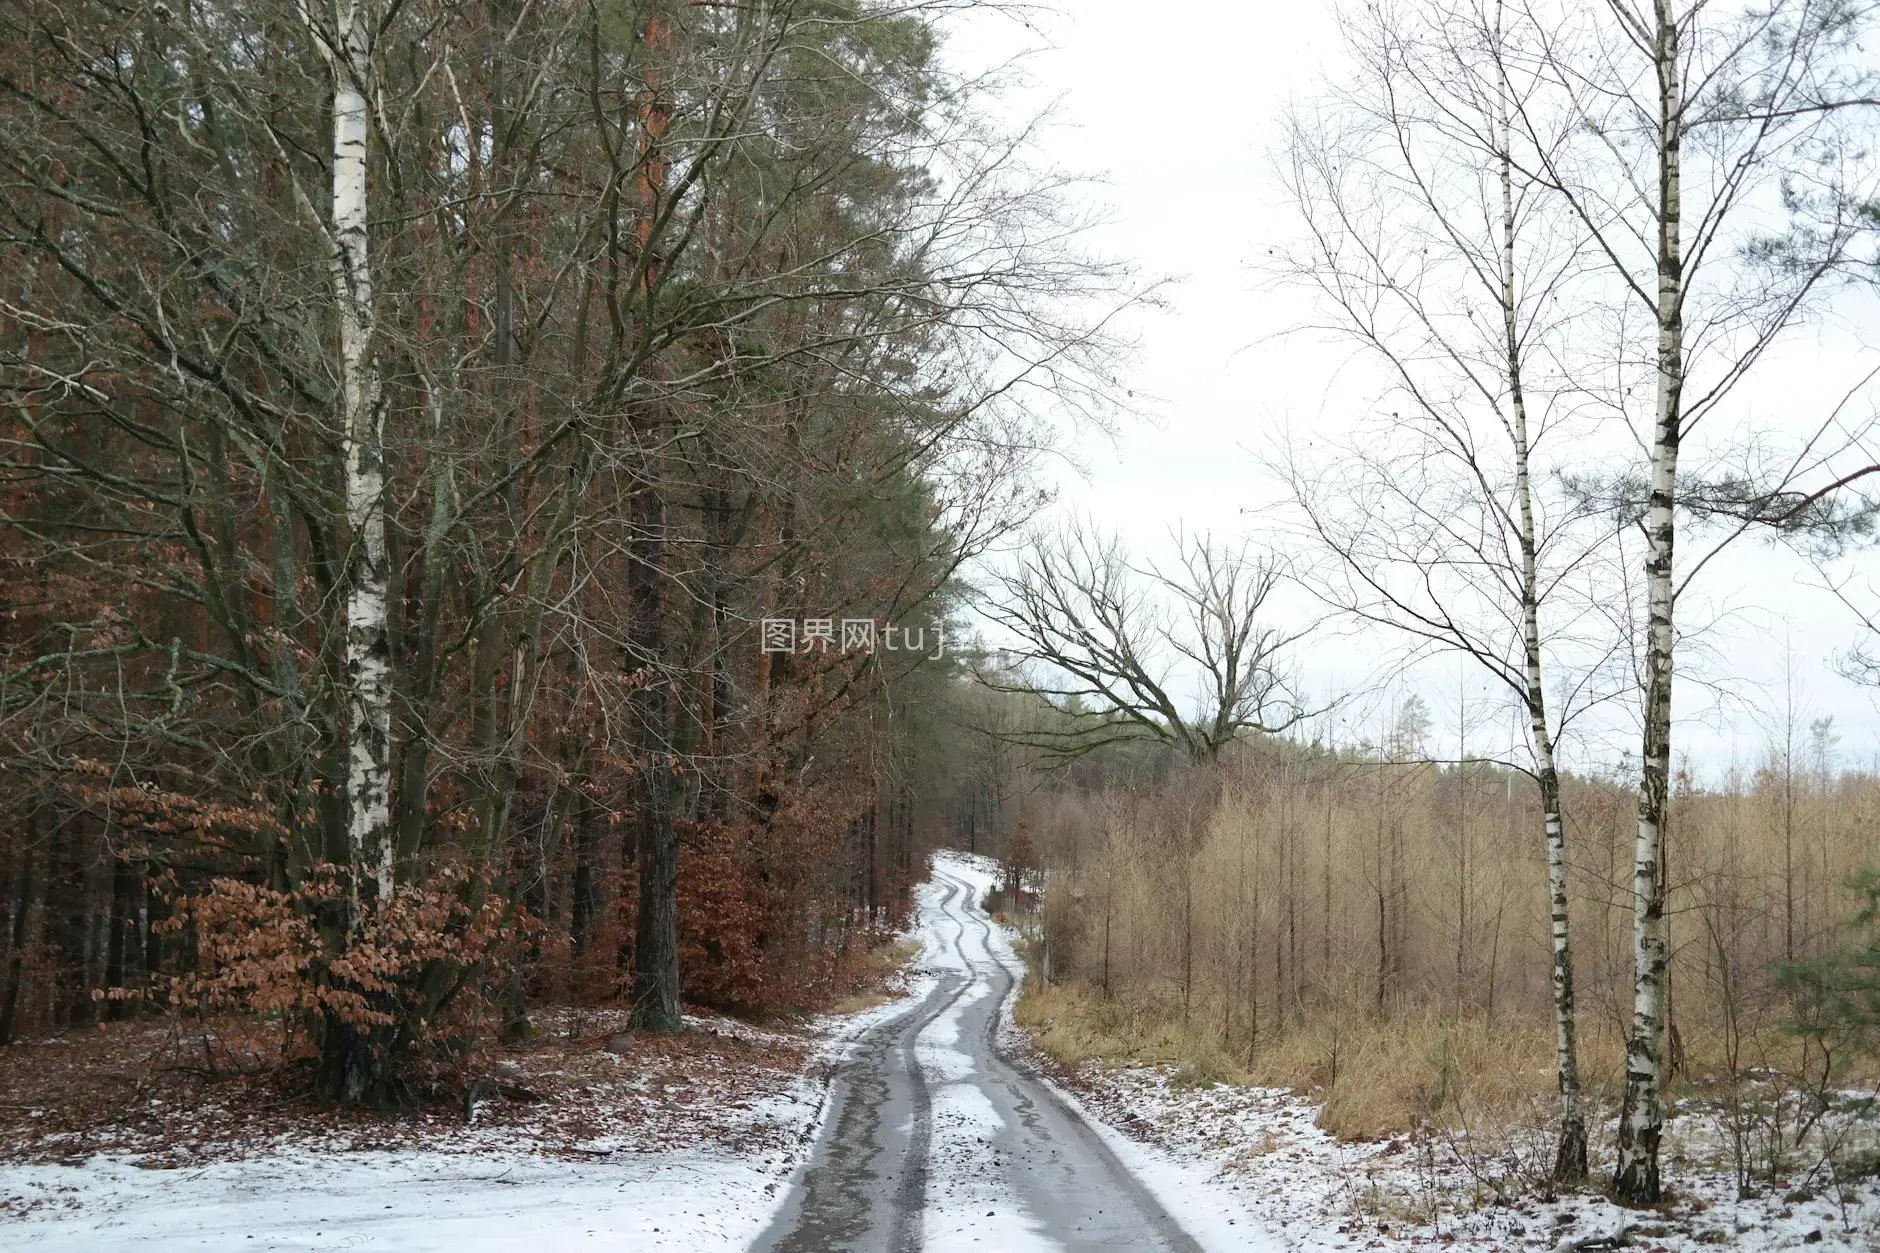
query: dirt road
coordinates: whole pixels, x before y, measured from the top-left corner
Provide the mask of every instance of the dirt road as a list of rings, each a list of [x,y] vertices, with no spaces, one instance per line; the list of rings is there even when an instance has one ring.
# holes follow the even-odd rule
[[[807,1170],[752,1253],[890,1253],[1115,1249],[1200,1253],[1200,1249],[1091,1127],[1050,1088],[1008,1062],[995,1043],[1000,1013],[1016,982],[972,883],[943,862],[923,900],[926,961],[939,978],[917,1005],[860,1036],[834,1080],[831,1113]]]

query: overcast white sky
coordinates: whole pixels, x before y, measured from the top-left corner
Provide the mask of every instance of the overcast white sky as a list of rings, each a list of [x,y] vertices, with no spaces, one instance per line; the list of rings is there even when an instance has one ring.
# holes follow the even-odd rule
[[[1164,10],[1132,0],[1066,0],[1056,15],[976,18],[956,33],[949,53],[958,65],[988,65],[1022,50],[1029,86],[1010,106],[1026,112],[1056,101],[1056,120],[1041,140],[1044,156],[1058,166],[1102,176],[1088,194],[1110,214],[1095,242],[1099,250],[1171,279],[1162,310],[1135,320],[1141,351],[1126,381],[1155,418],[1126,425],[1115,443],[1093,435],[1075,447],[1084,468],[1060,473],[1060,509],[1088,512],[1147,552],[1165,544],[1172,527],[1261,537],[1260,507],[1277,496],[1257,457],[1282,431],[1340,430],[1359,417],[1369,387],[1367,367],[1346,348],[1286,332],[1313,316],[1303,297],[1264,286],[1251,264],[1269,244],[1298,230],[1270,165],[1287,101],[1312,97],[1340,72],[1341,40],[1331,0],[1263,4],[1202,0]],[[1760,757],[1775,706],[1790,651],[1802,718],[1834,716],[1843,765],[1868,765],[1880,752],[1880,715],[1871,696],[1835,675],[1831,658],[1858,639],[1857,623],[1800,562],[1761,543],[1745,542],[1708,567],[1685,613],[1691,621],[1719,619],[1704,648],[1681,653],[1675,743],[1702,775]],[[1880,366],[1880,348],[1863,348],[1857,328],[1874,312],[1871,304],[1802,333],[1743,395],[1736,417],[1778,422],[1800,395],[1807,409],[1829,404],[1843,378]],[[1308,650],[1305,672],[1323,690],[1374,679],[1389,642],[1335,637]],[[1443,725],[1454,725],[1460,667],[1451,659],[1410,676]],[[1630,737],[1616,726],[1608,743],[1580,747],[1581,766],[1612,760]],[[1487,702],[1489,688],[1469,674],[1474,700]]]

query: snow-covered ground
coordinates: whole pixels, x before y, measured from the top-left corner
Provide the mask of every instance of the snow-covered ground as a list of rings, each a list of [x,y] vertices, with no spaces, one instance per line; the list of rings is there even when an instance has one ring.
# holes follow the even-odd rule
[[[919,1003],[939,978],[993,959],[1017,974],[1023,966],[1007,932],[968,936],[939,906],[947,886],[924,884],[915,935],[923,949],[905,980],[911,997],[817,1024],[808,1067],[770,1082],[762,1094],[729,1097],[710,1075],[646,1080],[636,1058],[590,1050],[587,1073],[563,1077],[592,1095],[592,1119],[541,1115],[463,1128],[407,1148],[338,1132],[285,1134],[205,1156],[144,1145],[142,1151],[76,1152],[64,1162],[0,1165],[0,1248],[52,1253],[127,1253],[131,1250],[329,1250],[378,1248],[417,1253],[593,1249],[745,1250],[764,1230],[803,1169],[827,1111],[830,1075],[858,1035]],[[1628,1247],[1690,1253],[1706,1248],[1880,1250],[1880,1182],[1796,1178],[1754,1200],[1737,1200],[1730,1177],[1692,1134],[1674,1139],[1666,1156],[1679,1199],[1662,1214],[1626,1213],[1595,1197],[1493,1204],[1490,1169],[1439,1142],[1341,1143],[1318,1129],[1312,1104],[1284,1091],[1179,1085],[1171,1068],[1089,1068],[1057,1078],[1053,1085],[1199,1246],[1210,1251],[1381,1249],[1556,1250],[1622,1233]],[[934,1087],[932,1165],[921,1229],[929,1253],[1040,1253],[1062,1247],[998,1190],[1002,1172],[983,1150],[992,1112],[947,1073],[969,1019],[985,1022],[992,984],[980,981],[921,1032],[916,1048]],[[935,868],[981,892],[997,881],[996,863],[940,853]],[[802,1038],[785,1047],[759,1031],[720,1020],[699,1026],[796,1059]],[[1006,1004],[999,1033],[1006,1055],[1051,1074],[1012,1021]],[[608,1121],[608,1108],[631,1100],[668,1109],[665,1120]],[[697,1137],[673,1132],[689,1125],[709,1128]]]
[[[1508,1168],[1491,1151],[1435,1138],[1343,1143],[1316,1126],[1317,1106],[1291,1093],[1273,1089],[1183,1085],[1174,1067],[1089,1065],[1059,1083],[1106,1134],[1132,1147],[1121,1151],[1139,1175],[1172,1201],[1203,1183],[1211,1203],[1230,1198],[1217,1225],[1253,1225],[1281,1248],[1406,1250],[1434,1245],[1465,1250],[1563,1250],[1622,1246],[1681,1253],[1719,1247],[1754,1251],[1805,1248],[1880,1251],[1880,1179],[1841,1181],[1797,1174],[1749,1199],[1737,1198],[1734,1180],[1706,1139],[1698,1114],[1674,1120],[1666,1151],[1666,1173],[1675,1198],[1660,1212],[1628,1211],[1590,1194],[1541,1202],[1499,1178]],[[1022,1053],[1029,1045],[1020,1028],[1009,1028],[1008,1044]],[[1506,1187],[1506,1200],[1497,1200],[1497,1182]]]
[[[386,1135],[297,1129],[235,1145],[223,1140],[211,1153],[152,1151],[76,1154],[62,1163],[0,1164],[0,1248],[45,1253],[167,1253],[171,1250],[396,1250],[400,1253],[556,1252],[586,1248],[707,1251],[745,1249],[767,1224],[812,1144],[825,1112],[830,1074],[848,1043],[871,1025],[906,1010],[903,999],[862,1012],[818,1021],[809,1064],[766,1096],[725,1098],[726,1086],[711,1075],[667,1075],[649,1085],[639,1058],[592,1048],[580,1056],[587,1073],[571,1076],[593,1100],[589,1111],[562,1101],[552,1113],[435,1132],[417,1148],[384,1147]],[[771,1047],[784,1066],[801,1057],[801,1037],[766,1041],[767,1033],[725,1020],[693,1020],[694,1028]],[[628,1101],[663,1108],[664,1118],[609,1119],[610,1106]],[[933,977],[916,966],[906,980],[910,994],[921,996]]]
[[[1628,1212],[1596,1196],[1573,1196],[1542,1203],[1511,1189],[1507,1204],[1498,1204],[1488,1180],[1498,1168],[1492,1161],[1463,1161],[1467,1154],[1443,1140],[1343,1143],[1316,1127],[1316,1106],[1283,1090],[1180,1086],[1171,1067],[1087,1068],[1067,1083],[1087,1111],[1128,1129],[1131,1141],[1148,1149],[1140,1174],[1167,1190],[1155,1173],[1171,1160],[1233,1198],[1233,1209],[1280,1238],[1284,1248],[1405,1250],[1434,1244],[1468,1250],[1565,1249],[1626,1234],[1627,1247],[1693,1253],[1707,1248],[1880,1250],[1880,1180],[1843,1181],[1845,1200],[1830,1179],[1793,1177],[1751,1199],[1739,1199],[1730,1173],[1694,1152],[1699,1135],[1674,1123],[1666,1154],[1667,1180],[1676,1197],[1662,1212]]]
[[[816,1064],[787,1091],[709,1117],[742,1125],[747,1134],[727,1141],[722,1125],[709,1143],[647,1143],[608,1133],[553,1147],[526,1124],[469,1132],[442,1148],[350,1151],[343,1143],[320,1147],[291,1141],[238,1158],[179,1168],[163,1157],[102,1155],[68,1163],[0,1166],[0,1248],[60,1253],[203,1249],[324,1250],[379,1248],[409,1253],[579,1249],[728,1250],[745,1248],[770,1219],[789,1176],[807,1151],[823,1114],[830,1060],[853,1034],[901,1007],[891,1004],[822,1024],[825,1042]]]
[[[12,1167],[0,1173],[0,1189],[29,1212],[0,1227],[0,1241],[6,1248],[81,1253],[116,1253],[120,1250],[331,1250],[376,1248],[424,1253],[606,1248],[695,1250],[740,1248],[760,1229],[772,1206],[777,1173],[764,1163],[693,1151],[672,1150],[620,1162],[567,1162],[539,1156],[376,1151],[358,1154],[283,1154],[180,1171],[152,1171],[105,1158],[77,1166]]]
[[[422,1147],[386,1147],[387,1135],[288,1127],[275,1135],[178,1152],[145,1141],[138,1151],[76,1152],[62,1163],[0,1164],[0,1248],[48,1253],[118,1253],[199,1249],[286,1250],[382,1249],[426,1253],[605,1248],[636,1250],[743,1250],[763,1231],[806,1158],[826,1112],[830,1076],[850,1043],[871,1026],[902,1013],[959,961],[951,931],[932,902],[943,889],[927,883],[913,934],[923,951],[905,979],[908,997],[815,1024],[817,1048],[800,1078],[768,1096],[725,1103],[710,1076],[650,1086],[636,1075],[636,1057],[592,1050],[582,1056],[589,1072],[576,1077],[593,1098],[592,1118],[569,1119],[567,1112],[428,1133]],[[604,1106],[628,1098],[672,1107],[664,1120],[610,1123]],[[948,868],[982,892],[996,880],[996,866],[982,858],[948,857]],[[697,1021],[695,1028],[762,1041],[766,1033],[723,1020]],[[692,1119],[709,1130],[695,1138],[672,1132]]]

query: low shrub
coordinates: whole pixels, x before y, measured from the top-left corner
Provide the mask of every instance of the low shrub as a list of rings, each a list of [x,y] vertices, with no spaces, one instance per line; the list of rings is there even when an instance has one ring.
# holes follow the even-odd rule
[[[219,1023],[220,1030],[199,1030],[210,1069],[229,1063],[235,1050],[272,1050],[283,1061],[319,1058],[321,1092],[332,1099],[383,1108],[415,1106],[421,1091],[446,1079],[472,1049],[493,1011],[484,971],[520,940],[533,924],[461,866],[441,866],[424,885],[406,887],[389,901],[362,908],[349,907],[345,873],[336,866],[313,867],[292,889],[280,890],[229,878],[213,879],[206,890],[177,899],[164,928],[185,946],[187,973],[170,977],[164,1000],[177,1018]]]

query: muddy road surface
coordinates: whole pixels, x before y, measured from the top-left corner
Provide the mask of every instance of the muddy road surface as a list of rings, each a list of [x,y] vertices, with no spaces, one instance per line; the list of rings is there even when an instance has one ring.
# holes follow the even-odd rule
[[[978,876],[943,858],[923,896],[924,961],[939,977],[921,1001],[858,1037],[833,1081],[831,1112],[806,1170],[752,1253],[917,1253],[1130,1250],[1202,1253],[1090,1125],[1051,1089],[1010,1062],[996,1045],[1000,1015],[1017,982],[1007,949],[979,904]]]

